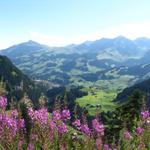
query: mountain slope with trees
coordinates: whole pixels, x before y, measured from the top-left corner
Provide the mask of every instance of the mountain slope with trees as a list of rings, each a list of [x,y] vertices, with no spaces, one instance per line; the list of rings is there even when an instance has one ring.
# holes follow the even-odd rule
[[[114,101],[117,102],[122,103],[120,102],[124,102],[130,95],[133,95],[131,94],[135,92],[133,91],[139,90],[145,94],[146,95],[145,98],[145,103],[149,108],[150,110],[150,79],[146,80],[137,84],[134,85],[130,87],[125,89],[120,93],[119,93]]]
[[[18,101],[19,100],[23,97],[25,93],[32,99],[34,104],[36,104],[39,97],[42,91],[40,88],[38,88],[36,84],[26,75],[21,72],[18,68],[14,66],[10,60],[5,56],[0,56],[0,81],[4,83],[2,84],[5,86],[9,100],[9,102],[11,98]]]

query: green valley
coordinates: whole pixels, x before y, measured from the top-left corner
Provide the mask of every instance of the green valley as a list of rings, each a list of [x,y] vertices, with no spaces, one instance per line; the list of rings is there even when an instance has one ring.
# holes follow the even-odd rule
[[[113,111],[116,107],[118,105],[114,103],[113,100],[114,99],[115,99],[117,95],[116,91],[102,91],[102,90],[86,88],[87,89],[83,89],[84,91],[88,91],[88,95],[84,96],[80,98],[77,98],[76,101],[79,105],[79,106],[84,107],[87,111],[88,109],[88,113],[93,116],[94,115],[104,111],[105,112],[109,111]]]

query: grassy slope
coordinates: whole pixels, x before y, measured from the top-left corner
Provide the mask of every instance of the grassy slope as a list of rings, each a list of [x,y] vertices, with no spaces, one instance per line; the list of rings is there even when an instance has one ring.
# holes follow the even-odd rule
[[[88,91],[88,95],[81,98],[78,98],[77,101],[81,107],[86,107],[88,110],[90,115],[94,115],[96,112],[107,111],[114,109],[117,106],[111,101],[115,99],[118,93],[128,86],[128,84],[132,78],[134,77],[125,75],[119,76],[116,72],[116,74],[115,78],[111,80],[99,80],[94,83],[90,82],[84,82],[80,81],[78,82],[75,77],[74,79],[76,80],[76,84],[77,82],[81,85],[85,87],[92,87],[91,89],[89,88],[84,88],[84,90]],[[95,107],[98,106],[101,105],[101,107]],[[114,76],[115,74],[111,74]],[[94,88],[94,86],[96,87],[98,88]]]
[[[87,108],[90,115],[94,115],[96,113],[103,111],[108,111],[113,109],[117,106],[111,101],[117,96],[117,93],[114,91],[105,92],[105,91],[94,89],[85,89],[83,90],[87,90],[89,91],[87,96],[81,97],[83,98],[79,98],[75,101],[77,101],[77,104],[78,102],[80,106],[85,107]],[[99,106],[100,104],[101,106],[101,107]]]

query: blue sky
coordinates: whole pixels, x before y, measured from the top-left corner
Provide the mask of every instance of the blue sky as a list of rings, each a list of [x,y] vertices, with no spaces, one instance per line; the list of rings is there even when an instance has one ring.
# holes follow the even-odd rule
[[[0,0],[0,48],[4,48],[23,41],[34,40],[38,42],[52,46],[59,46],[68,44],[73,43],[78,43],[82,42],[86,40],[93,40],[98,39],[102,37],[107,37],[112,38],[118,35],[123,35],[129,38],[133,39],[137,37],[142,36],[150,37],[150,8],[150,0]]]

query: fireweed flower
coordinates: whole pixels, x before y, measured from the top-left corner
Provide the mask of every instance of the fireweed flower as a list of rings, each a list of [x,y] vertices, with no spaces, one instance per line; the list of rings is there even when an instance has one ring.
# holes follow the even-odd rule
[[[28,110],[28,114],[31,119],[33,119],[34,114],[34,110],[30,107]]]
[[[149,111],[145,111],[141,112],[141,119],[144,120],[148,119],[150,114],[149,115]]]
[[[71,118],[70,111],[68,109],[64,109],[62,112],[61,116],[62,120],[69,120]]]
[[[92,125],[96,132],[101,135],[104,135],[104,125],[99,123],[97,119],[93,119],[95,120],[92,120]]]
[[[11,118],[7,115],[5,113],[2,117],[2,119],[0,123],[0,125],[3,129],[3,132],[6,128],[9,134],[11,134],[11,135],[13,138],[16,134],[18,130],[17,125],[17,120],[13,118]]]
[[[91,131],[87,124],[83,124],[82,126],[81,124],[81,132],[85,133],[85,134],[90,136],[91,132]]]
[[[28,146],[27,150],[34,150],[34,145],[31,141]]]
[[[57,130],[58,128],[58,132],[62,134],[63,133],[67,133],[68,131],[66,124],[62,122],[62,123],[58,125]]]
[[[140,127],[139,126],[136,130],[137,135],[142,135],[144,131],[144,129]]]
[[[18,123],[17,124],[19,129],[21,129],[25,127],[25,123],[24,119],[18,119]]]
[[[71,124],[78,129],[79,130],[80,130],[81,124],[80,120],[78,119],[77,119]]]
[[[130,132],[126,131],[124,133],[124,137],[127,141],[128,140],[132,137],[131,136]]]
[[[4,109],[7,105],[7,99],[5,97],[1,96],[0,97],[0,108]]]
[[[108,144],[104,144],[104,150],[110,150],[110,149]]]
[[[41,124],[47,124],[49,116],[48,112],[46,108],[42,108],[38,110],[35,110],[35,111],[31,108],[28,109],[28,114],[32,120],[33,122],[33,120],[36,121]]]
[[[11,117],[13,118],[17,118],[18,116],[18,112],[15,108],[15,110],[12,110],[11,113]]]
[[[3,117],[2,113],[1,115],[0,113],[0,121],[2,121]]]
[[[24,144],[24,140],[20,139],[18,143],[18,148],[22,148],[23,144]]]
[[[48,116],[49,116],[48,112],[46,108],[42,108],[40,109],[35,111],[34,115],[34,119],[40,123],[41,124],[47,124],[48,120]]]
[[[96,145],[98,149],[101,149],[102,147],[102,139],[101,138],[97,138],[96,141]]]
[[[61,115],[59,110],[54,110],[52,113],[52,117],[53,121],[57,121],[61,119]]]
[[[51,120],[49,125],[50,129],[55,129],[56,127],[56,123],[55,122]]]

